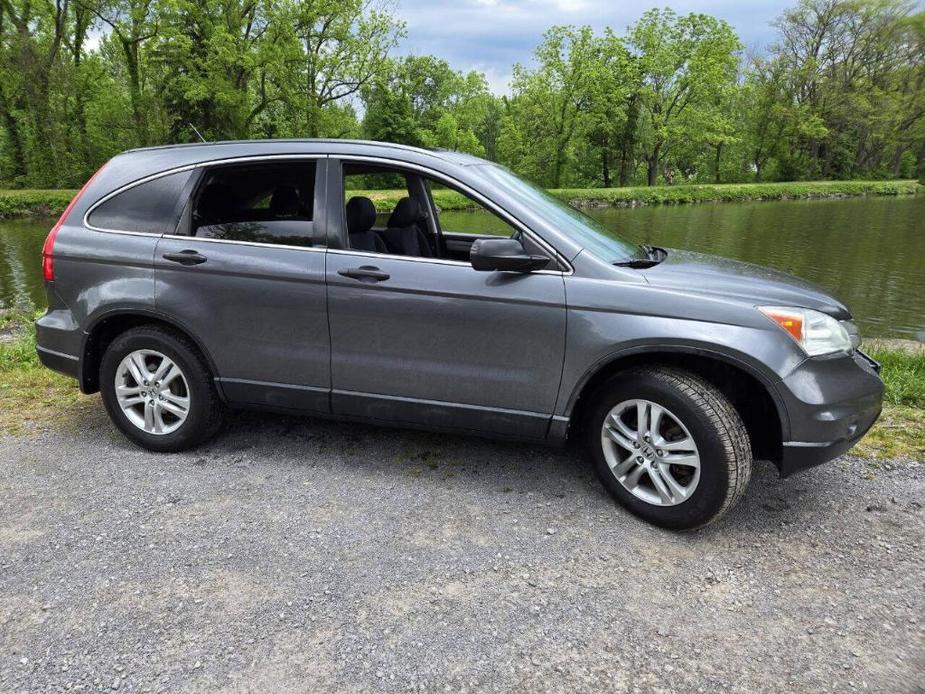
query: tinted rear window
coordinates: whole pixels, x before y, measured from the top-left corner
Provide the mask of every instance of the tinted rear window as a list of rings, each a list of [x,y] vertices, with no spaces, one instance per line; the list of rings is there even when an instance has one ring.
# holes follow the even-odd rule
[[[193,171],[184,171],[160,177],[125,190],[99,205],[90,215],[88,220],[91,226],[109,230],[128,231],[155,234],[174,233],[182,206],[180,196]]]
[[[316,165],[314,161],[292,161],[283,163],[260,163],[217,167],[206,172],[195,201],[192,217],[192,234],[197,237],[246,242],[295,246],[311,246],[313,242],[314,197]]]

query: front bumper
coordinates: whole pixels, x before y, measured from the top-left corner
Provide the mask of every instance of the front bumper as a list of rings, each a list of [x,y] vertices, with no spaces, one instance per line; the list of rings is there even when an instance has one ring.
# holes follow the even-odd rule
[[[884,385],[878,374],[880,365],[859,350],[851,354],[807,360],[781,383],[781,393],[790,421],[790,440],[783,442],[780,472],[783,478],[801,470],[827,462],[845,453],[865,435],[881,413]]]

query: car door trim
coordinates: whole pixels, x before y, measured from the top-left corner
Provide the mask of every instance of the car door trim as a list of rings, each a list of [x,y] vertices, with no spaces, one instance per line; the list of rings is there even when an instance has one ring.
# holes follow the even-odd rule
[[[202,242],[259,247],[316,252],[323,252],[327,249],[323,246],[300,246],[262,242],[254,242],[225,239],[220,239],[172,234],[164,234],[159,238],[186,240],[192,242]]]
[[[334,416],[422,427],[432,430],[455,431],[534,441],[546,441],[552,414],[462,403],[339,389],[331,389],[331,411]],[[385,403],[389,416],[378,416],[376,411],[370,411],[367,407]]]
[[[223,383],[228,383],[266,387],[280,388],[284,389],[308,391],[322,393],[328,393],[332,390],[328,387],[312,386],[297,384],[246,379],[216,376],[214,380]]]
[[[383,258],[387,259],[423,263],[467,267],[471,268],[470,262],[445,259],[433,258],[410,256],[343,249],[328,249],[328,253],[335,255],[355,256],[372,259]],[[565,271],[555,270],[548,270],[544,269],[521,274],[541,274],[561,276],[566,275]]]

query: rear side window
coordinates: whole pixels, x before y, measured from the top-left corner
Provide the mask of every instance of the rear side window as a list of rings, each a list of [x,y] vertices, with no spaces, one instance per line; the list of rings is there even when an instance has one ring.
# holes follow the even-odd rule
[[[156,234],[169,234],[174,233],[184,201],[180,197],[193,172],[188,170],[153,179],[130,188],[107,200],[95,208],[89,216],[88,221],[92,227],[108,230]]]
[[[232,241],[297,246],[311,246],[313,242],[314,197],[316,166],[315,161],[294,161],[279,163],[256,163],[219,167],[206,172],[195,196],[190,227],[192,235],[197,237]]]

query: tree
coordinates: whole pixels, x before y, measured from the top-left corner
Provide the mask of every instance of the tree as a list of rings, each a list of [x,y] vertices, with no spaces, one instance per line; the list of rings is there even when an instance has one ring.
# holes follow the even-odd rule
[[[921,88],[925,64],[922,53],[922,12],[916,13],[916,4],[910,0],[800,0],[796,6],[784,12],[776,24],[781,38],[774,47],[774,58],[782,64],[793,103],[806,115],[822,126],[793,139],[792,148],[799,152],[808,175],[850,177],[866,171],[897,174],[906,152],[912,158],[917,147],[905,134],[915,131],[925,115]]]
[[[118,43],[124,58],[137,145],[144,146],[148,144],[149,140],[147,117],[147,105],[143,97],[141,51],[144,44],[157,36],[158,28],[154,0],[104,0],[100,2],[80,0],[80,4],[95,15],[109,30],[113,39]]]
[[[20,101],[28,115],[28,124],[31,134],[27,152],[31,161],[27,162],[30,184],[52,187],[63,183],[56,164],[64,158],[63,141],[55,136],[57,128],[51,101],[52,75],[59,62],[60,52],[68,36],[70,25],[71,6],[69,0],[40,0],[35,3],[0,0],[0,10],[12,29],[3,36],[9,42],[4,53],[12,62],[4,64],[4,80],[17,95],[13,99]],[[21,128],[18,134],[10,139],[15,140],[23,133]],[[15,72],[16,76],[11,81],[9,72]]]
[[[465,74],[452,70],[447,62],[430,56],[408,56],[398,60],[388,61],[377,79],[361,92],[366,111],[364,130],[368,137],[409,144],[460,150],[481,155],[487,150],[476,133],[491,134],[486,120],[494,99],[488,91],[484,76],[475,72]]]
[[[599,176],[596,181],[606,187],[611,187],[613,161],[616,156],[619,160],[619,174],[621,185],[625,185],[635,132],[636,116],[634,106],[638,88],[638,75],[635,61],[629,53],[622,40],[608,29],[598,41],[594,60],[590,68],[591,76],[587,114],[582,117],[582,127],[591,147],[592,158],[599,163]]]
[[[517,125],[522,134],[521,142],[531,142],[532,146],[522,149],[519,161],[509,161],[533,178],[552,187],[559,187],[563,179],[568,153],[581,119],[589,111],[595,87],[594,81],[599,75],[600,46],[589,26],[579,28],[558,26],[548,30],[534,53],[537,66],[533,69],[515,64],[512,88],[514,98],[509,116],[519,121]],[[508,159],[512,160],[513,150],[507,152]]]
[[[319,2],[302,2],[298,0],[286,0],[277,16],[277,21],[291,22],[296,35],[303,47],[302,55],[296,58],[304,89],[305,109],[305,136],[316,137],[320,134],[319,124],[322,110],[355,94],[380,73],[388,53],[396,44],[404,29],[404,25],[393,17],[385,8],[369,0],[326,0]]]
[[[672,146],[695,133],[687,126],[692,122],[684,116],[717,98],[720,92],[734,82],[736,76],[737,52],[741,46],[734,32],[728,24],[707,15],[695,14],[679,17],[670,9],[654,9],[645,13],[628,32],[629,45],[635,50],[642,79],[639,94],[640,114],[644,136],[643,145],[647,168],[647,183],[655,186],[660,165]]]

